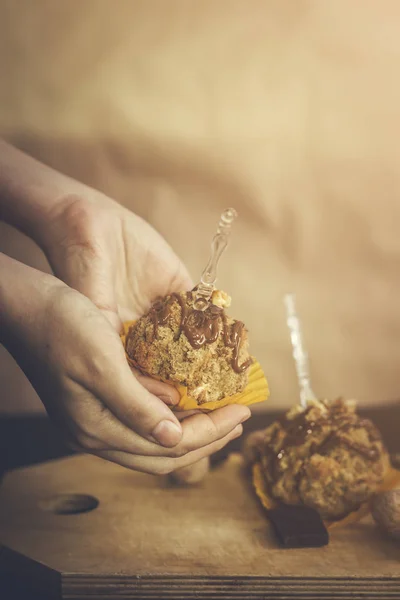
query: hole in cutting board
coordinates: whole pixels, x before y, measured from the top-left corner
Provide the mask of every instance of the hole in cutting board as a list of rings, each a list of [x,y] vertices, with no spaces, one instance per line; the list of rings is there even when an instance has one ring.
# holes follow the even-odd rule
[[[88,512],[96,509],[99,504],[98,499],[91,495],[79,494],[60,494],[40,501],[39,506],[44,510],[51,512],[55,514],[64,515],[78,514]]]

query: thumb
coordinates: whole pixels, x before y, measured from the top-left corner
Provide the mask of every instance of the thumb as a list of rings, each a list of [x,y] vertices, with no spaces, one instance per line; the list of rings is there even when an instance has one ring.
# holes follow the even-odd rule
[[[113,346],[109,340],[108,349],[104,353],[104,359],[108,362],[103,366],[99,365],[102,376],[94,378],[93,391],[116,417],[127,426],[147,439],[157,442],[166,447],[172,447],[178,444],[182,436],[182,428],[177,418],[161,399],[151,393],[141,385],[132,372],[126,360],[125,352],[117,333]]]

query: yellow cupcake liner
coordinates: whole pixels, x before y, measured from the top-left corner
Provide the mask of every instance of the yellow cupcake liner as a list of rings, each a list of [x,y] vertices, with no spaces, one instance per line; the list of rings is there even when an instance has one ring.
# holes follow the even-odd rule
[[[258,462],[252,466],[252,478],[255,491],[264,508],[269,510],[277,506],[277,502],[269,495],[267,485],[262,473],[262,465]],[[335,521],[325,520],[324,524],[329,529],[346,526],[362,519],[370,513],[370,506],[369,502],[365,502],[357,510],[352,512],[342,519]],[[377,492],[387,491],[400,485],[400,471],[390,466],[382,483]]]
[[[180,395],[180,401],[172,410],[177,411],[200,410],[203,412],[209,412],[227,405],[232,404],[250,405],[267,400],[269,396],[269,389],[267,381],[260,365],[255,359],[249,370],[249,381],[244,391],[217,401],[211,401],[199,405],[195,399],[188,395],[186,387],[182,385],[150,375],[152,378],[157,379],[175,387],[178,391]],[[123,331],[120,337],[125,348],[126,345],[126,337],[130,329],[136,321],[128,321],[123,324]],[[141,370],[139,365],[126,354],[129,364],[139,370]]]
[[[277,504],[268,494],[267,485],[264,478],[262,474],[262,465],[258,462],[252,466],[252,473],[253,485],[256,493],[264,508],[267,510],[274,508]]]

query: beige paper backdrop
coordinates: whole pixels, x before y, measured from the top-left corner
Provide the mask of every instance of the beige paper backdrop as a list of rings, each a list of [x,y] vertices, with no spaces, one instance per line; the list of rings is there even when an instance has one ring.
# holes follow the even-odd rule
[[[0,134],[45,162],[104,191],[149,220],[166,237],[197,278],[207,257],[210,239],[222,208],[236,206],[241,216],[220,273],[220,285],[233,296],[232,314],[244,320],[250,330],[252,349],[264,365],[273,391],[269,407],[286,406],[296,398],[296,382],[281,298],[286,290],[296,291],[312,365],[313,384],[318,394],[355,396],[364,404],[388,402],[400,397],[400,139],[400,5],[399,1],[353,0],[108,0],[0,0]],[[0,355],[1,410],[39,409],[40,403],[4,350]],[[46,268],[42,255],[26,239],[2,225],[0,232],[0,249],[31,264]]]

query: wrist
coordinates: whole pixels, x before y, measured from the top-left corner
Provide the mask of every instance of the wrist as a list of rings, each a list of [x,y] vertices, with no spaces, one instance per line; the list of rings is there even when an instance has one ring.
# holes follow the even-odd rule
[[[0,140],[0,219],[15,227],[33,239],[41,247],[45,245],[49,232],[49,225],[52,220],[52,216],[69,195],[83,195],[89,188],[52,169],[4,142]]]
[[[46,325],[45,318],[47,300],[54,292],[56,287],[64,285],[52,276],[27,266],[5,255],[0,252],[0,342],[13,354],[16,347],[31,343],[36,335],[45,330]]]

